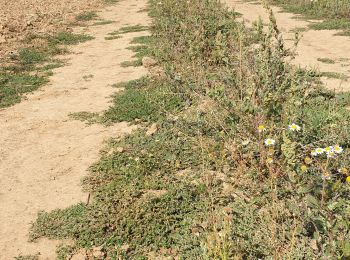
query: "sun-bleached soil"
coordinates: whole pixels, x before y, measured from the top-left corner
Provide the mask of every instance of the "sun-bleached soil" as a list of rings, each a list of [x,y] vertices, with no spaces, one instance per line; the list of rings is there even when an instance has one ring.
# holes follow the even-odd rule
[[[41,34],[50,33],[59,30],[67,30],[67,25],[73,22],[77,14],[95,9],[103,6],[103,0],[0,0],[0,58],[17,49],[22,45],[20,41],[30,34]]]
[[[131,59],[133,53],[126,49],[133,38],[137,36],[148,35],[144,32],[123,34],[121,39],[105,41],[107,34],[127,25],[147,25],[150,21],[146,12],[137,12],[146,7],[146,0],[124,0],[100,11],[99,16],[104,19],[116,21],[115,23],[76,29],[77,32],[85,32],[95,37],[95,39],[72,48],[72,53],[67,57],[69,61],[67,66],[55,70],[48,85],[29,95],[26,100],[9,108],[0,110],[0,249],[0,260],[8,260],[19,255],[40,254],[40,259],[55,259],[55,248],[59,241],[42,240],[37,243],[27,243],[30,223],[34,221],[39,211],[48,211],[86,201],[87,195],[82,192],[80,182],[82,177],[86,175],[88,167],[99,158],[99,151],[103,146],[104,141],[112,137],[117,138],[131,132],[135,128],[122,122],[108,127],[100,125],[87,125],[82,122],[73,120],[69,117],[70,113],[85,111],[92,112],[99,112],[108,108],[111,95],[117,91],[111,84],[138,78],[148,73],[144,67],[121,67],[120,63]]]
[[[314,30],[307,28],[310,22],[302,19],[298,16],[294,14],[284,12],[278,7],[273,6],[272,9],[277,20],[277,24],[282,32],[284,38],[289,46],[293,45],[294,34],[295,30],[307,30],[300,33],[302,37],[298,45],[296,58],[293,63],[302,67],[306,67],[316,69],[322,72],[330,72],[343,74],[344,76],[349,77],[348,81],[341,79],[321,77],[328,89],[339,91],[350,91],[350,37],[346,36],[336,36],[335,34],[340,31],[332,30]],[[260,16],[264,22],[268,22],[268,14],[262,4],[258,2],[248,2],[240,0],[223,0],[223,2],[243,15],[243,18],[248,24],[258,20]],[[334,61],[334,64],[324,63],[317,59],[329,59]]]

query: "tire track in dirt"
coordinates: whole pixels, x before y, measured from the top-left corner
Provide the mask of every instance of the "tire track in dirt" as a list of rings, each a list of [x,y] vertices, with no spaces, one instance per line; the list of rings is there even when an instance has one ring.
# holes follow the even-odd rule
[[[131,132],[134,127],[129,126],[125,123],[116,124],[110,127],[105,127],[101,125],[87,125],[82,122],[69,119],[69,113],[85,111],[92,112],[99,112],[108,108],[111,95],[117,91],[110,85],[120,82],[139,78],[147,73],[145,69],[141,67],[136,68],[132,67],[124,68],[120,66],[121,62],[131,59],[133,53],[126,49],[133,37],[149,34],[145,32],[123,34],[122,38],[108,41],[104,39],[107,34],[127,25],[148,25],[150,20],[146,12],[137,12],[146,7],[146,0],[124,0],[101,11],[98,15],[103,19],[116,21],[115,23],[85,28],[76,28],[77,32],[85,32],[95,37],[93,40],[72,48],[72,52],[69,56],[69,65],[55,70],[48,85],[28,96],[27,100],[7,109],[0,110],[0,251],[0,259],[9,260],[16,256],[40,253],[40,259],[55,259],[55,248],[59,241],[42,240],[37,243],[28,243],[28,232],[31,222],[35,220],[37,213],[41,210],[49,211],[58,208],[65,208],[81,201],[86,201],[87,195],[82,192],[80,182],[82,177],[86,175],[88,167],[99,158],[99,151],[102,147],[104,141],[112,137],[118,137]],[[87,80],[86,75],[94,75]]]
[[[302,37],[297,48],[297,54],[296,59],[291,63],[298,65],[319,70],[321,72],[331,72],[344,74],[349,80],[322,77],[322,80],[328,89],[339,91],[350,91],[350,37],[344,36],[334,36],[340,31],[332,30],[317,30],[307,29],[310,22],[300,19],[300,16],[294,14],[283,12],[281,8],[272,5],[273,11],[280,29],[288,47],[293,45],[294,33],[295,30],[305,29],[307,30],[301,33]],[[248,2],[240,0],[221,0],[229,7],[242,14],[244,19],[250,23],[257,20],[261,17],[264,22],[268,22],[268,15],[263,5],[256,2]],[[335,64],[322,63],[318,58],[334,60]]]

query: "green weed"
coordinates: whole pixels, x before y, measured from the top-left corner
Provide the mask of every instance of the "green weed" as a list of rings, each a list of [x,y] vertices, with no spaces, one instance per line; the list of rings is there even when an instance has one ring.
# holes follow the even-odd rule
[[[47,77],[52,75],[52,69],[57,68],[64,64],[60,61],[54,60],[53,56],[66,53],[68,51],[62,46],[67,45],[73,45],[93,39],[93,37],[82,34],[76,34],[65,32],[58,32],[60,33],[46,37],[32,36],[27,39],[28,45],[34,39],[39,38],[46,41],[46,44],[40,47],[30,48],[25,48],[20,50],[18,56],[14,56],[13,59],[15,65],[8,67],[4,67],[0,68],[0,108],[10,106],[20,101],[23,94],[34,91],[48,82]],[[44,72],[47,74],[45,75],[36,76],[29,72]]]
[[[335,61],[333,59],[325,58],[318,58],[317,60],[324,63],[331,64],[335,64]]]
[[[98,16],[96,12],[92,11],[88,11],[90,12],[85,12],[80,14],[76,16],[76,20],[79,21],[89,21],[97,19]]]
[[[114,23],[116,21],[108,20],[104,20],[102,21],[96,22],[93,24],[91,25],[94,26],[98,26],[110,24]]]
[[[113,36],[109,36],[105,37],[105,40],[113,40],[122,38],[123,37],[119,35],[115,35]]]
[[[119,33],[122,34],[134,32],[139,32],[148,30],[149,28],[148,26],[136,25],[132,26],[126,26],[119,29]]]
[[[121,65],[123,67],[128,67],[132,66],[135,67],[142,66],[142,58],[148,56],[153,56],[152,50],[148,47],[152,44],[152,37],[148,36],[141,36],[139,37],[135,37],[131,42],[131,44],[136,44],[138,45],[128,47],[128,49],[133,51],[136,54],[132,57],[137,59],[135,60],[122,62]]]
[[[21,100],[21,96],[26,93],[31,92],[37,89],[49,81],[45,78],[37,76],[32,76],[24,73],[10,74],[6,74],[0,73],[0,108],[2,108],[13,105]]]
[[[103,1],[107,4],[114,4],[119,2],[119,0],[105,0]]]
[[[111,147],[125,147],[125,151],[121,153],[116,152],[111,155],[106,154],[99,163],[93,166],[91,174],[84,181],[86,189],[96,192],[96,196],[93,203],[89,205],[78,204],[65,210],[57,210],[50,213],[41,213],[32,230],[31,238],[36,239],[42,236],[47,236],[53,238],[75,238],[79,246],[88,248],[94,245],[103,244],[111,258],[126,254],[130,257],[146,257],[149,252],[160,248],[178,250],[194,255],[194,249],[200,252],[198,238],[191,236],[190,228],[196,219],[205,212],[204,193],[197,186],[184,183],[175,175],[177,169],[189,167],[195,167],[196,155],[190,147],[194,145],[189,137],[186,141],[178,138],[174,126],[170,125],[162,127],[157,134],[148,137],[141,131],[123,141],[111,143]],[[128,245],[133,251],[123,252],[122,245]],[[101,215],[101,206],[109,210]]]
[[[347,81],[348,77],[347,75],[341,73],[333,72],[321,72],[320,75],[321,76],[329,78],[339,79]]]
[[[84,34],[75,34],[67,32],[60,32],[48,38],[49,44],[50,45],[74,45],[88,41],[94,39],[94,37]]]
[[[23,255],[13,258],[16,260],[38,260],[39,258],[39,254],[35,255],[31,255],[21,256]]]
[[[19,56],[20,62],[24,65],[33,65],[45,61],[46,59],[47,58],[45,53],[30,49],[22,49],[21,51],[20,49]]]

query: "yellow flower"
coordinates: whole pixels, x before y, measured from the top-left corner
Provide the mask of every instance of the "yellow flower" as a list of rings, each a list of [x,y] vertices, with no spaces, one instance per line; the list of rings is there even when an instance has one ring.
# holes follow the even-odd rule
[[[266,138],[264,142],[266,146],[273,146],[275,144],[275,140],[273,139],[267,138],[267,140]]]
[[[334,147],[333,146],[329,146],[325,148],[324,147],[324,151],[327,153],[333,152],[334,151]]]
[[[350,183],[350,177],[349,175],[346,179],[346,182],[349,183]]]
[[[259,125],[258,128],[258,132],[261,133],[265,131],[266,131],[266,129],[264,125]]]
[[[302,165],[300,169],[302,173],[304,173],[308,171],[308,167],[306,165]]]
[[[331,173],[327,172],[325,172],[322,177],[322,178],[326,180],[330,180],[332,177]]]
[[[348,169],[344,167],[343,167],[339,169],[338,168],[338,172],[344,175],[348,175],[349,173]]]
[[[304,160],[305,163],[309,165],[310,164],[312,164],[312,159],[310,157],[306,157]]]
[[[273,163],[273,158],[270,158],[270,157],[266,159],[266,163],[269,164]]]
[[[332,152],[327,152],[327,157],[330,158],[334,158],[336,155],[334,151],[330,151]]]
[[[267,152],[269,156],[273,156],[275,152],[273,148],[271,147],[270,147]]]
[[[292,124],[288,126],[288,129],[291,131],[297,131],[297,132],[301,130],[301,127],[297,125],[294,123],[292,123]]]

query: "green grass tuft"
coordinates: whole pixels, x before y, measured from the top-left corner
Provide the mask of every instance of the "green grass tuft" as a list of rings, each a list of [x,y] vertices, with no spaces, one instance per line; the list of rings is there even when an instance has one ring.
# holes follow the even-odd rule
[[[335,61],[333,59],[325,58],[318,58],[317,60],[324,63],[331,64],[335,64]]]
[[[97,22],[96,21],[93,25],[92,23],[92,26],[98,26],[110,24],[115,23],[115,21],[109,20],[105,20]]]
[[[150,28],[147,26],[138,25],[134,25],[132,26],[126,26],[119,29],[119,33],[122,34],[134,32],[139,32],[148,30]]]
[[[153,56],[153,52],[152,51],[149,47],[152,43],[152,37],[148,36],[142,36],[138,37],[135,37],[131,42],[131,44],[138,44],[133,46],[128,47],[128,49],[133,51],[136,54],[132,57],[137,59],[135,60],[122,62],[121,65],[123,67],[131,67],[129,66],[137,67],[142,66],[142,58],[146,56]]]
[[[67,32],[60,32],[55,35],[50,37],[49,38],[49,44],[54,45],[74,45],[88,41],[94,39],[94,37],[84,34],[75,34]]]
[[[105,40],[113,40],[122,38],[123,37],[119,35],[115,35],[113,36],[109,36],[105,37]]]
[[[0,73],[0,108],[2,108],[13,105],[21,100],[21,96],[26,93],[31,92],[37,89],[49,81],[45,78],[37,76],[32,76],[24,73],[10,74],[4,74]]]
[[[98,16],[96,12],[92,11],[88,11],[90,12],[85,12],[80,14],[76,16],[76,20],[79,21],[89,21],[97,19]]]
[[[38,254],[34,255],[27,255],[23,256],[21,255],[17,257],[13,258],[16,260],[39,260],[39,255],[41,254]]]
[[[347,81],[348,77],[347,75],[341,73],[333,72],[321,72],[320,75],[321,76],[329,78],[338,79],[344,80]]]

